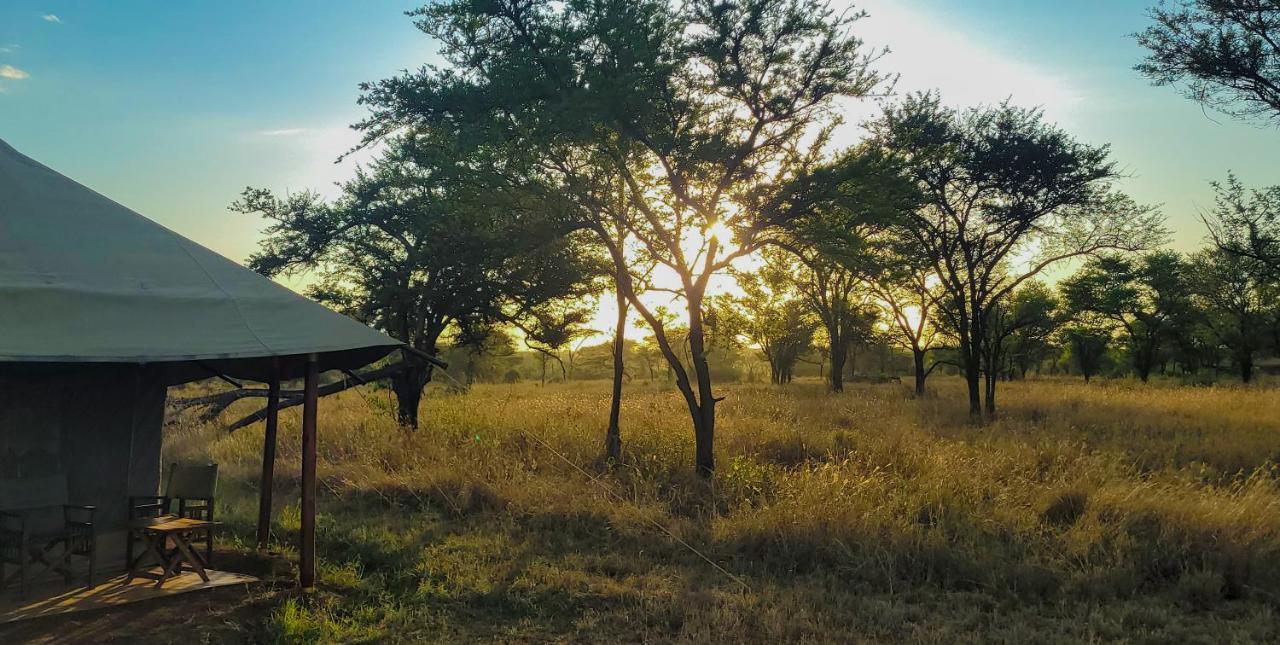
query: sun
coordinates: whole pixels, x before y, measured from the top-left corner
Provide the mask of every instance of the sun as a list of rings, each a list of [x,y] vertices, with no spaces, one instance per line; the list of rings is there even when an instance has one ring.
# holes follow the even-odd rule
[[[707,238],[716,240],[719,244],[724,245],[733,241],[734,235],[734,231],[719,220],[707,226],[706,231]]]

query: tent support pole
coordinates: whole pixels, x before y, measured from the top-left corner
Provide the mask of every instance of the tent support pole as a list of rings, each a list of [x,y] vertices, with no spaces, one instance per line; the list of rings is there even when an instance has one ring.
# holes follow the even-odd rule
[[[257,531],[257,549],[261,552],[265,552],[268,546],[272,508],[274,466],[276,450],[280,391],[279,360],[274,358],[268,392],[261,474],[259,508]]]
[[[307,359],[304,395],[302,429],[302,476],[301,509],[300,585],[304,589],[314,588],[315,580],[315,504],[317,451],[316,420],[318,408],[318,356],[312,353]]]

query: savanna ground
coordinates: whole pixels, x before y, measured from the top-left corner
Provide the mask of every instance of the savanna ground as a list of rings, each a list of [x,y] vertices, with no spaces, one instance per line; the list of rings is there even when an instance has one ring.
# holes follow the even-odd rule
[[[692,474],[692,436],[679,397],[661,385],[630,385],[622,411],[626,463],[609,471],[598,461],[609,401],[607,383],[479,385],[466,394],[434,394],[423,404],[424,429],[409,436],[397,428],[385,390],[351,391],[322,401],[320,418],[319,591],[300,597],[284,580],[209,597],[153,637],[162,640],[321,642],[465,641],[841,642],[1274,641],[1280,637],[1280,470],[1280,390],[1036,381],[1003,384],[1001,418],[981,428],[966,423],[960,381],[936,377],[933,395],[917,400],[900,384],[857,384],[833,397],[816,382],[783,387],[731,385],[720,408],[717,475],[708,483]],[[262,427],[229,434],[212,425],[175,425],[166,439],[167,458],[211,458],[222,465],[221,512],[241,549],[252,544]],[[282,413],[275,536],[278,548],[289,553],[297,530],[298,413]]]

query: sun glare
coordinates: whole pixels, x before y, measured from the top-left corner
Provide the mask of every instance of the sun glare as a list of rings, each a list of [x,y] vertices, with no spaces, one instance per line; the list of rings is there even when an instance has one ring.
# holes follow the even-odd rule
[[[722,222],[718,221],[707,227],[707,238],[716,240],[719,244],[724,245],[732,242],[734,237],[733,231]]]

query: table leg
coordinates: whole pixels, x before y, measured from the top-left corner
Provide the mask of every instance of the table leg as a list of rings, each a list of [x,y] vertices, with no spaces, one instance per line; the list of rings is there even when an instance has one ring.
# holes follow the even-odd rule
[[[201,560],[199,556],[194,553],[191,548],[186,535],[179,536],[175,534],[175,544],[180,553],[182,558],[191,565],[194,570],[201,578],[205,583],[209,582],[209,578]]]
[[[167,566],[168,560],[164,554],[162,549],[158,546],[159,541],[155,535],[149,532],[144,532],[146,547],[131,563],[128,563],[128,573],[126,579],[123,584],[127,586],[139,573],[139,568],[146,557],[150,554],[154,554],[159,564],[163,567]]]
[[[156,589],[160,589],[165,582],[171,577],[176,569],[180,568],[182,560],[180,554],[173,554],[168,560],[160,578],[153,587]]]

